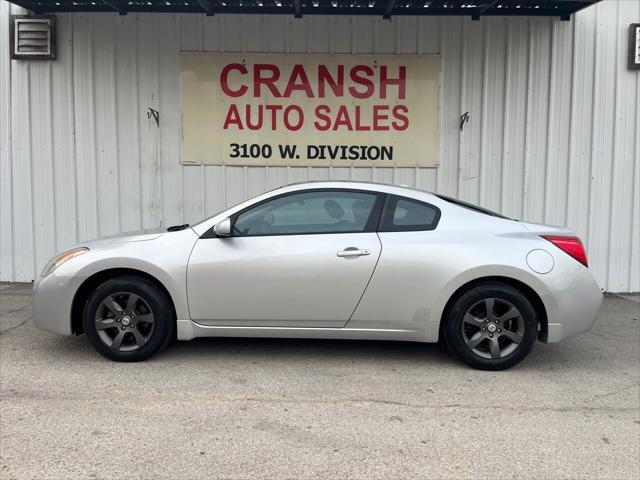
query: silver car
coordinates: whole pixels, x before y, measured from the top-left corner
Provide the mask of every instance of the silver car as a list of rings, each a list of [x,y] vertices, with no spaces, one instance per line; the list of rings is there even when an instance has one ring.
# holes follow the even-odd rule
[[[515,365],[527,356],[536,341],[553,342],[590,330],[601,308],[602,294],[588,268],[585,251],[579,239],[566,229],[520,222],[451,198],[397,186],[350,182],[320,182],[286,186],[255,197],[195,225],[112,236],[84,243],[51,259],[34,286],[34,323],[41,329],[62,334],[85,334],[98,352],[115,361],[141,361],[158,352],[171,341],[213,336],[399,340],[422,342],[443,341],[457,357],[473,367],[497,371]]]

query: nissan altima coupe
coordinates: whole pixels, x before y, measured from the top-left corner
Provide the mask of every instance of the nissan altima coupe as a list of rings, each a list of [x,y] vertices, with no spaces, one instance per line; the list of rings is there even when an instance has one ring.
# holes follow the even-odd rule
[[[160,351],[173,339],[183,340],[214,336],[399,340],[421,342],[443,341],[456,356],[475,368],[494,370],[509,368],[527,357],[536,340],[553,343],[590,330],[599,312],[603,296],[589,270],[585,251],[579,239],[566,229],[517,221],[451,198],[397,186],[349,182],[326,182],[289,185],[269,192],[235,206],[196,225],[119,235],[86,242],[51,259],[34,286],[34,323],[38,328],[62,334],[86,334],[96,351],[115,361],[141,361]]]

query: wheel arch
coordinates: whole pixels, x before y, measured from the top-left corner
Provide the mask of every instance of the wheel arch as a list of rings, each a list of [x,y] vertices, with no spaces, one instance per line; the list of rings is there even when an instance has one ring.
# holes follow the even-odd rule
[[[78,335],[84,333],[82,317],[85,304],[91,292],[100,284],[112,278],[122,276],[137,276],[148,280],[162,290],[170,302],[173,309],[174,319],[176,316],[176,308],[174,300],[169,291],[162,282],[152,275],[144,271],[132,268],[109,268],[95,273],[88,277],[80,286],[76,291],[72,302],[71,311],[71,330],[74,335]]]
[[[474,279],[462,285],[451,295],[442,312],[440,323],[440,331],[439,335],[442,339],[442,329],[447,318],[450,310],[460,296],[476,286],[487,283],[500,283],[508,285],[516,289],[526,296],[531,303],[536,313],[539,324],[537,339],[546,344],[548,336],[548,318],[546,308],[540,296],[532,287],[521,281],[510,277],[500,276],[487,276]]]

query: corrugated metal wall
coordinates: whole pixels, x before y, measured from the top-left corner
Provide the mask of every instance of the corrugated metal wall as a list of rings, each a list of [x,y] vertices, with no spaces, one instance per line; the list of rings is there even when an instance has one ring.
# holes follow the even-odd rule
[[[592,267],[602,287],[610,291],[640,291],[640,76],[626,68],[628,23],[640,21],[640,1],[609,0],[579,13],[570,23],[548,18],[484,18],[476,23],[466,18],[394,18],[391,22],[373,17],[323,17],[247,16],[74,14],[58,16],[58,60],[54,62],[10,62],[8,58],[8,14],[19,10],[0,0],[0,152],[1,280],[31,281],[53,253],[85,239],[120,231],[194,221],[248,197],[286,183],[311,179],[354,179],[406,184],[453,195],[528,221],[567,225],[577,231],[587,243]],[[236,167],[180,166],[179,51],[443,54],[441,105],[441,166],[437,169]],[[160,111],[160,129],[146,117],[147,106]],[[472,119],[461,134],[458,128],[460,114],[469,110]]]

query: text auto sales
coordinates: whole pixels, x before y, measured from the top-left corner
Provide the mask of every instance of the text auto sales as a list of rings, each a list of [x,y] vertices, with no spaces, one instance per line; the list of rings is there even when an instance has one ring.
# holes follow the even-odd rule
[[[347,68],[343,64],[332,67],[321,65],[308,72],[303,65],[297,64],[285,72],[276,64],[255,64],[249,67],[240,63],[231,63],[224,66],[220,75],[220,87],[224,95],[232,99],[252,98],[259,99],[267,92],[274,98],[289,98],[295,93],[309,99],[333,98],[355,101],[368,100],[366,105],[336,104],[335,100],[329,105],[321,102],[313,107],[312,118],[305,118],[305,110],[297,104],[230,103],[223,124],[224,130],[251,131],[264,130],[297,132],[309,121],[316,132],[402,132],[409,127],[408,106],[398,102],[406,99],[406,66],[400,66],[392,70],[384,64],[375,69],[367,65],[357,65]],[[308,145],[306,154],[308,159],[377,160],[391,160],[393,156],[393,146],[352,145],[348,146]],[[231,158],[249,158],[271,156],[273,149],[270,145],[231,144]],[[278,145],[278,153],[284,158],[300,158],[295,145]],[[281,78],[286,78],[286,83],[277,84]],[[385,102],[375,103],[376,98]]]

